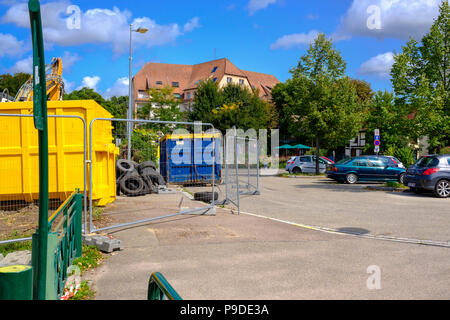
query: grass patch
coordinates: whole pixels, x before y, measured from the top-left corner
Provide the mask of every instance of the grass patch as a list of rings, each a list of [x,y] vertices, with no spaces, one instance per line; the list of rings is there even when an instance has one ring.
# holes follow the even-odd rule
[[[392,181],[390,182],[386,182],[384,186],[387,187],[396,188],[407,189],[409,188],[404,185],[398,182]]]
[[[79,267],[82,274],[86,271],[95,268],[99,266],[103,260],[103,256],[96,246],[83,246],[83,250],[82,255],[81,257],[74,260],[73,265]]]
[[[86,244],[83,248],[82,256],[74,260],[73,265],[80,268],[81,275],[88,270],[93,269],[97,267],[102,263],[103,259],[103,255],[96,246],[86,246]],[[95,296],[95,292],[89,285],[88,281],[82,281],[80,284],[80,288],[75,295],[68,300],[92,300]]]
[[[93,216],[94,220],[100,222],[104,219],[103,218],[104,208],[100,207],[95,207],[94,209]]]
[[[73,300],[79,301],[82,300],[92,300],[95,296],[95,291],[90,288],[89,283],[86,281],[82,281],[80,285],[80,287],[76,294],[68,300],[74,301]]]
[[[1,245],[0,246],[0,253],[4,256],[5,256],[10,253],[12,253],[18,251],[31,251],[32,249],[32,241],[25,241],[23,242],[19,242]],[[31,235],[25,234],[21,234],[17,231],[14,231],[14,232],[4,239],[0,239],[1,240],[11,240],[31,237]]]
[[[316,177],[322,177],[326,175],[323,173],[319,173],[321,174],[317,175],[314,173],[293,173],[286,172],[278,174],[279,177],[290,177],[299,176]]]

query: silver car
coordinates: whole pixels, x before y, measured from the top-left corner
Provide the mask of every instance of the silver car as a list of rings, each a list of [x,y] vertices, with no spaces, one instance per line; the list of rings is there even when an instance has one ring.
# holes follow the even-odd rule
[[[288,161],[286,165],[286,171],[288,171],[295,174],[300,173],[316,173],[316,157],[311,155],[306,156],[299,156],[291,157]],[[332,164],[332,162],[320,156],[319,161],[319,169],[320,173],[326,173],[327,164]]]

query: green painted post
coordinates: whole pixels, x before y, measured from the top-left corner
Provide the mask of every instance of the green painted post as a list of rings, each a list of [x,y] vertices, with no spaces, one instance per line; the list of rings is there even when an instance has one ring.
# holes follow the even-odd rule
[[[77,258],[81,257],[82,253],[82,223],[83,201],[83,195],[79,193],[77,193],[75,197],[76,205],[76,215],[75,220],[76,218],[75,227],[75,238],[76,258]]]
[[[32,35],[33,55],[33,102],[34,122],[39,134],[39,172],[40,176],[39,189],[39,224],[36,245],[33,249],[33,254],[37,256],[32,260],[36,263],[33,266],[33,298],[39,300],[46,300],[47,273],[48,235],[49,228],[48,223],[48,198],[49,194],[48,185],[48,138],[47,105],[46,79],[44,49],[40,8],[40,4],[38,0],[29,0],[28,6],[29,8],[30,22]]]
[[[32,268],[29,266],[17,265],[13,266],[4,267],[0,268],[0,300],[32,300]]]

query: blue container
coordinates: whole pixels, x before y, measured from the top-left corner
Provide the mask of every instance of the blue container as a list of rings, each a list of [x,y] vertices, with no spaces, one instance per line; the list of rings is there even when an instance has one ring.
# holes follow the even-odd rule
[[[216,183],[221,180],[222,166],[220,162],[220,151],[221,141],[220,134],[216,134],[214,138],[212,134],[187,134],[185,135],[167,135],[162,138],[160,142],[160,173],[168,183],[181,184],[211,184],[214,178]],[[215,143],[215,158],[213,149]],[[213,172],[213,165],[214,167],[214,175]]]

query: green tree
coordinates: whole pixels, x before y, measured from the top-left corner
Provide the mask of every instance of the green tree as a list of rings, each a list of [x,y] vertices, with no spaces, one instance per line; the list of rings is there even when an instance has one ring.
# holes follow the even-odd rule
[[[128,105],[129,98],[126,96],[117,97],[113,96],[108,100],[105,101],[102,106],[110,113],[112,114],[113,118],[118,119],[126,119],[129,106]],[[115,138],[124,138],[127,134],[127,122],[122,122],[116,121],[114,124],[113,134]]]
[[[411,114],[409,126],[409,136],[416,140],[423,136],[428,136],[431,150],[439,152],[440,148],[450,143],[450,9],[448,0],[444,0],[439,8],[440,14],[433,24],[429,32],[419,42],[412,39],[402,48],[402,52],[395,56],[395,62],[391,71],[393,88],[397,98],[396,103],[403,106]]]
[[[85,87],[79,90],[75,90],[68,94],[64,94],[63,99],[64,100],[94,100],[100,105],[104,107],[106,101],[103,97],[103,96],[96,92],[94,89]]]
[[[261,99],[257,93],[243,86],[236,84],[228,84],[220,89],[216,83],[210,80],[199,83],[198,89],[195,95],[193,108],[189,116],[191,121],[200,121],[213,124],[215,128],[224,132],[234,126],[240,129],[247,130],[251,128],[256,130],[264,128],[269,128],[273,126],[276,119],[276,112],[272,105],[268,102]]]
[[[343,145],[357,135],[362,126],[365,115],[365,103],[360,103],[355,86],[349,78],[345,76],[346,63],[342,58],[339,51],[334,48],[331,40],[326,39],[325,34],[320,34],[310,46],[306,54],[301,57],[297,67],[291,70],[293,77],[282,84],[278,84],[272,91],[273,100],[280,114],[280,122],[288,126],[291,133],[295,135],[299,135],[315,140],[316,154],[316,172],[319,173],[319,163],[320,147],[325,146],[331,148],[336,148]]]
[[[31,75],[26,73],[17,73],[13,75],[9,74],[6,74],[0,75],[0,92],[2,92],[6,89],[8,90],[9,94],[11,97],[15,97],[19,90],[22,86],[24,84],[28,81]]]
[[[167,86],[159,89],[152,88],[148,90],[149,102],[140,109],[137,113],[140,119],[181,122],[186,120],[187,114],[180,110],[181,99],[174,96],[173,92],[173,88]],[[152,130],[166,132],[170,130],[174,130],[177,126],[170,124],[150,124],[143,127],[154,129]]]
[[[215,117],[213,113],[212,114],[213,110],[221,108],[223,105],[223,97],[220,92],[217,82],[211,80],[207,80],[199,83],[197,90],[194,96],[194,102],[193,107],[189,115],[190,121],[201,121],[207,123],[212,123]]]
[[[385,154],[394,155],[393,152],[397,149],[407,146],[409,141],[407,137],[408,115],[408,111],[395,103],[395,98],[394,94],[386,91],[378,91],[375,95],[369,107],[369,115],[365,122],[368,134],[366,136],[366,146],[364,151],[367,153],[373,152],[374,144],[374,130],[379,128],[381,135],[381,140],[380,153]]]

